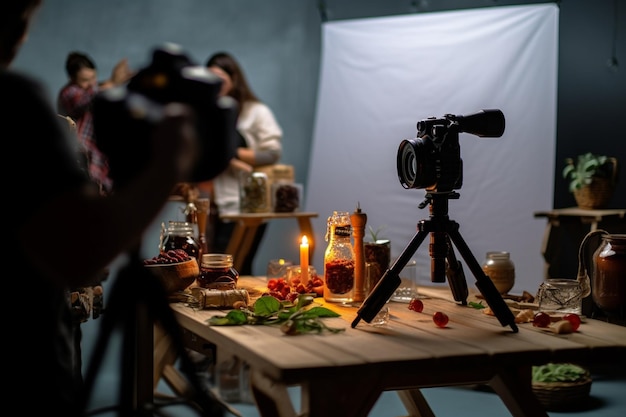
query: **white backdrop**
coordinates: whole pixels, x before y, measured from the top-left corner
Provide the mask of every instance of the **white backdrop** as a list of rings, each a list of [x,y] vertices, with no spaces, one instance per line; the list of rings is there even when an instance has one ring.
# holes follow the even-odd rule
[[[484,138],[461,132],[459,139],[463,164],[463,187],[459,189],[460,199],[449,201],[449,217],[460,224],[460,232],[478,261],[482,263],[488,250],[508,250],[516,267],[516,284],[512,292],[535,291],[543,278],[543,259],[540,252],[545,222],[532,216],[535,211],[552,206],[556,123],[558,32],[558,7],[553,4],[542,5],[498,7],[416,15],[328,22],[323,26],[323,47],[317,111],[306,197],[306,210],[321,213],[315,224],[317,248],[314,264],[323,271],[324,235],[327,217],[335,210],[354,212],[358,204],[368,216],[368,225],[382,229],[381,236],[392,240],[392,257],[399,255],[417,231],[417,223],[429,216],[428,206],[421,210],[417,206],[424,200],[425,189],[402,189],[396,172],[396,155],[401,140],[416,137],[416,123],[431,116],[440,117],[446,114],[467,115],[483,109],[501,109],[506,119],[506,130],[501,138]],[[427,237],[415,254],[422,275],[431,276]],[[456,255],[463,263],[468,284],[473,288],[475,280],[457,250]]]

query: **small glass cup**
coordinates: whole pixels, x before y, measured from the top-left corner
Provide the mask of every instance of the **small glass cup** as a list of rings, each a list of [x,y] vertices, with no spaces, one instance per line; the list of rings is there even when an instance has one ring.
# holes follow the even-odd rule
[[[538,293],[538,305],[539,311],[555,314],[559,314],[574,313],[580,315],[582,314],[582,290],[580,285],[576,279],[547,279],[540,285]]]
[[[268,261],[266,272],[266,277],[268,280],[274,278],[282,278],[286,277],[287,272],[287,268],[293,265],[292,261],[281,258],[279,259],[272,259]]]
[[[415,260],[410,260],[401,271],[399,275],[401,279],[401,284],[394,292],[390,299],[392,301],[404,303],[409,303],[414,298],[418,298],[417,275],[417,264]]]

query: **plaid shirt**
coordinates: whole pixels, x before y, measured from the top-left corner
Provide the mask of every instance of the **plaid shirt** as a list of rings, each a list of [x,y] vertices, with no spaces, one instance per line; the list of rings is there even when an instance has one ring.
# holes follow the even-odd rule
[[[102,192],[109,192],[112,187],[112,181],[109,177],[109,168],[107,158],[98,148],[94,137],[92,106],[92,102],[97,92],[96,88],[84,89],[72,83],[69,83],[63,87],[59,93],[57,104],[57,109],[59,113],[70,117],[76,122],[77,128],[77,132],[80,144],[87,158],[88,170],[90,176],[100,187]]]

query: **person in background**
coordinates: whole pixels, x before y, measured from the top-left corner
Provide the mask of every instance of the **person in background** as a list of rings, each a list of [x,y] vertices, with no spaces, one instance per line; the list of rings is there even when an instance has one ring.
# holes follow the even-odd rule
[[[72,118],[76,123],[79,142],[86,158],[89,174],[95,182],[99,184],[103,193],[110,192],[112,188],[112,181],[109,175],[108,165],[106,156],[98,149],[94,135],[92,108],[92,103],[95,96],[99,91],[125,83],[131,78],[133,74],[129,67],[127,59],[122,59],[115,65],[110,78],[99,83],[96,64],[86,53],[74,51],[68,54],[65,64],[65,69],[69,79],[65,86],[59,91],[57,101],[57,110],[59,114]]]
[[[240,209],[239,202],[239,176],[241,172],[252,172],[255,167],[277,163],[282,155],[282,130],[270,108],[259,99],[252,91],[241,67],[235,58],[227,52],[217,52],[207,59],[206,66],[223,81],[220,95],[233,97],[237,102],[239,107],[237,122],[237,129],[240,135],[240,141],[237,151],[237,156],[231,160],[229,168],[208,184],[200,184],[201,189],[209,191],[217,208],[215,223],[210,225],[213,229],[213,251],[224,254],[233,231],[235,223],[220,220],[219,216],[223,214],[238,214]],[[242,275],[252,275],[252,263],[268,224],[263,222],[258,228],[247,258],[243,261],[241,270],[237,271]]]
[[[187,105],[172,103],[164,107],[162,120],[156,125],[151,139],[152,149],[145,153],[150,156],[142,171],[112,194],[102,195],[78,163],[76,139],[67,133],[67,123],[60,118],[41,83],[30,76],[8,69],[27,37],[29,26],[44,0],[13,0],[0,2],[0,90],[5,104],[0,115],[4,152],[13,160],[14,164],[3,164],[2,177],[6,179],[4,192],[19,203],[19,210],[5,223],[4,236],[10,261],[20,272],[3,278],[3,300],[0,314],[4,340],[4,357],[11,365],[5,368],[4,375],[9,382],[0,395],[3,405],[23,410],[17,413],[39,416],[49,415],[84,416],[82,388],[73,371],[73,351],[72,320],[67,288],[86,284],[120,255],[136,247],[140,243],[142,235],[162,209],[176,183],[189,180],[198,147],[193,112]],[[47,184],[33,189],[33,180]],[[122,130],[120,140],[134,140],[125,136]]]

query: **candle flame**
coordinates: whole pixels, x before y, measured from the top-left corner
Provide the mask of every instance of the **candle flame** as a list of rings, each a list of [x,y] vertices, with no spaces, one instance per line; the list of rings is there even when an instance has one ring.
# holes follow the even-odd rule
[[[306,236],[305,235],[303,236],[301,241],[302,245],[308,245],[308,240]]]

